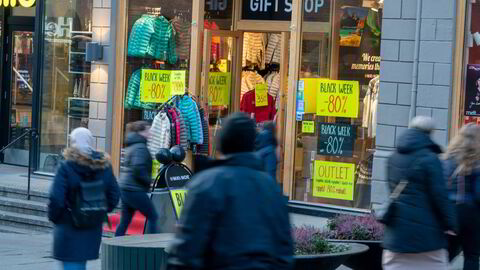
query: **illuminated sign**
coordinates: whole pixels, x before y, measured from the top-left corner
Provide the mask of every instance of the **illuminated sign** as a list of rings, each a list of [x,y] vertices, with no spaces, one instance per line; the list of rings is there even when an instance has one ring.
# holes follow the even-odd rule
[[[35,6],[36,2],[36,0],[0,0],[0,6],[7,7],[19,7],[17,6],[28,8]]]

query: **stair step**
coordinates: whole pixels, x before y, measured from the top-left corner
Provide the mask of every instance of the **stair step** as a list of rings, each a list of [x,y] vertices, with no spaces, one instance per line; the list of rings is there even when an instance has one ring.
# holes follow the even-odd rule
[[[29,229],[22,229],[17,227],[4,225],[0,225],[0,233],[7,233],[22,234],[26,234],[30,235],[34,234],[38,234],[43,233],[38,231]]]
[[[47,217],[47,204],[43,202],[34,201],[30,201],[23,199],[18,199],[6,197],[0,197],[0,210],[17,213],[24,214],[33,215],[43,217]]]
[[[49,222],[46,217],[41,217],[32,215],[16,213],[9,212],[0,210],[0,225],[4,225],[17,227],[23,229],[29,229],[37,231],[41,231],[48,232],[52,230],[53,224]]]
[[[0,186],[0,197],[4,197],[18,199],[25,199],[27,198],[27,194],[26,190],[15,188],[10,187]],[[44,203],[48,202],[48,193],[35,191],[32,190],[30,193],[31,197],[30,198],[31,201],[44,202]]]

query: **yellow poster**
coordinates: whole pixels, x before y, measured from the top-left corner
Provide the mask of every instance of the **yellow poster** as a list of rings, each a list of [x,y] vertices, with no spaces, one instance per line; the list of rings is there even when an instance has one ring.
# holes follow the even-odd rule
[[[303,121],[302,124],[302,133],[308,133],[312,134],[315,133],[315,122],[313,121]]]
[[[160,162],[156,161],[158,160],[153,160],[152,167],[152,178],[156,179],[155,178],[157,177],[159,170],[161,166]]]
[[[355,164],[334,162],[320,161],[316,160],[315,163],[313,182],[313,196],[316,197],[327,198],[352,201],[354,193],[354,184]]]
[[[162,103],[167,102],[171,95],[171,71],[163,70],[142,69],[141,73],[140,90],[140,99],[142,102],[157,103]]]
[[[334,117],[357,118],[359,111],[359,85],[358,81],[344,81],[340,80],[318,79],[317,94],[317,105],[316,112],[318,116],[330,116]]]
[[[177,189],[173,190],[170,190],[172,201],[175,211],[177,218],[180,218],[180,215],[185,203],[187,191],[186,189]]]
[[[307,114],[316,114],[316,107],[317,93],[318,83],[319,79],[315,78],[303,78],[299,80],[302,80],[304,83],[304,112]]]
[[[268,85],[266,84],[256,84],[255,89],[255,103],[256,107],[261,107],[268,106]]]
[[[171,71],[171,95],[183,95],[185,92],[186,75],[186,71],[184,70],[179,70],[175,71]]]
[[[228,60],[226,59],[221,59],[219,64],[218,67],[220,71],[226,73],[228,70]]]
[[[231,73],[229,72],[223,73],[225,72],[210,72],[209,75],[208,91],[209,103],[213,106],[228,106],[230,103],[230,99],[231,77]]]

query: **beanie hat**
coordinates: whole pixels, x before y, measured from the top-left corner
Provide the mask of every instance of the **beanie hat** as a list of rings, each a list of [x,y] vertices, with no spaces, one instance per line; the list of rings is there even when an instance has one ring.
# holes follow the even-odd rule
[[[70,139],[71,147],[75,148],[85,155],[89,155],[92,153],[93,149],[93,141],[94,139],[91,132],[87,129],[82,127],[81,127],[74,129],[70,134]]]
[[[240,112],[238,112],[233,114],[226,118],[219,133],[218,140],[219,149],[224,155],[230,154],[246,152],[253,152],[255,148],[256,132],[256,123],[245,114]]]
[[[431,117],[425,116],[415,116],[411,121],[409,125],[410,130],[411,129],[416,129],[428,134],[430,134],[435,128],[435,122]]]

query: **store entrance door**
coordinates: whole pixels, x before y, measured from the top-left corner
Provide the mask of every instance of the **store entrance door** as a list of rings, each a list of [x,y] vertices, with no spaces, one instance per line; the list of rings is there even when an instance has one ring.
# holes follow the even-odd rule
[[[215,157],[218,153],[216,143],[216,135],[220,127],[222,120],[231,113],[239,110],[240,98],[241,70],[241,58],[243,41],[241,32],[237,32],[216,30],[205,30],[204,37],[202,77],[202,90],[200,99],[204,108],[207,108],[208,120],[209,155]]]
[[[4,146],[13,141],[19,137],[32,127],[32,105],[34,95],[33,78],[34,56],[33,42],[34,32],[34,24],[30,25],[8,25],[8,34],[4,48],[4,58],[3,81],[1,97],[1,122],[0,126],[2,135],[1,145]],[[25,136],[4,152],[3,163],[26,166],[28,165],[29,157],[30,142],[28,136]]]

